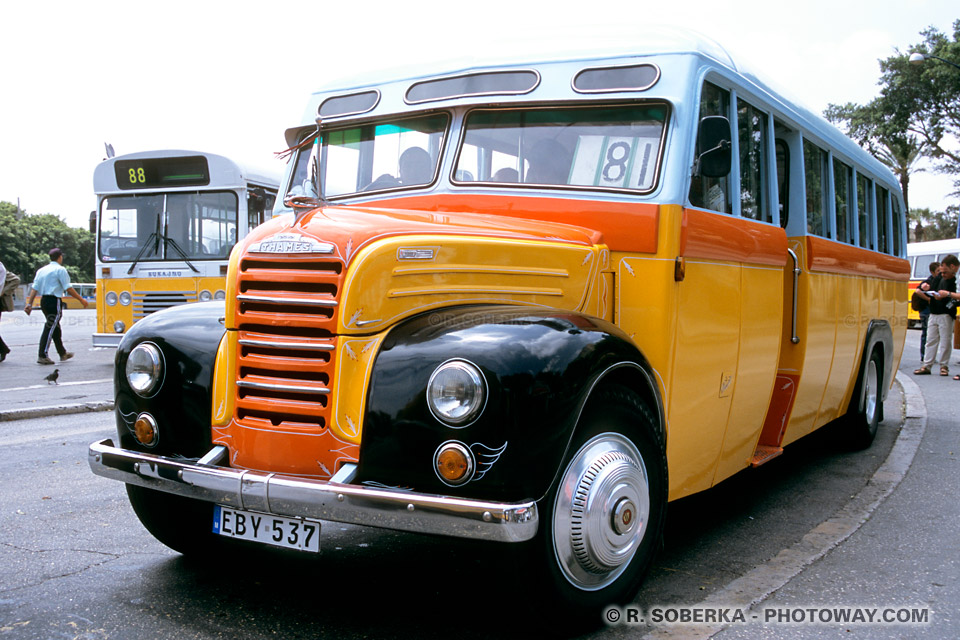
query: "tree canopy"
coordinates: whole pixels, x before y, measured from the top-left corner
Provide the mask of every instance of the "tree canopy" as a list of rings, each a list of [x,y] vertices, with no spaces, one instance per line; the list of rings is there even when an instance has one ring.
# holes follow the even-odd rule
[[[948,195],[960,196],[960,149],[956,146],[960,136],[960,70],[939,60],[929,58],[919,65],[910,63],[910,53],[922,53],[960,64],[960,19],[953,23],[952,39],[933,27],[921,32],[923,41],[880,61],[879,97],[864,105],[852,103],[829,106],[824,115],[833,122],[844,124],[848,134],[893,171],[900,181],[908,211],[909,176],[917,170],[916,163],[922,157],[932,158],[934,171],[953,176],[958,191]]]
[[[95,270],[95,237],[89,230],[69,227],[60,217],[52,214],[28,215],[14,204],[0,201],[0,260],[6,269],[19,275],[24,285],[31,282],[37,269],[49,263],[49,249],[60,247],[65,253],[64,263],[72,282],[93,282]]]

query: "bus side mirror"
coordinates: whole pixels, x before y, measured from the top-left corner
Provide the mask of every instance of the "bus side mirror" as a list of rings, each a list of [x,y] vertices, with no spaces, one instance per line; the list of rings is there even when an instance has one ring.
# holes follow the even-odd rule
[[[89,229],[92,234],[96,234],[97,228],[97,211],[91,211],[89,217]]]
[[[697,146],[701,151],[697,159],[695,172],[702,176],[712,178],[719,178],[727,176],[731,169],[731,129],[729,121],[724,116],[705,116],[700,122]]]

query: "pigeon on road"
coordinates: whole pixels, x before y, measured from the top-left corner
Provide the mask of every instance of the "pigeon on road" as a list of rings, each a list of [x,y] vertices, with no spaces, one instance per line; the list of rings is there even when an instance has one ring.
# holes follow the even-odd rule
[[[57,380],[59,375],[59,369],[55,369],[51,374],[45,376],[45,380],[46,380],[50,383],[58,384]]]

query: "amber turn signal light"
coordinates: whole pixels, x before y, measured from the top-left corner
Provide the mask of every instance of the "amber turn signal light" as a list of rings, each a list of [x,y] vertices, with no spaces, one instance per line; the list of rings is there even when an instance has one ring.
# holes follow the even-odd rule
[[[143,413],[138,416],[134,426],[134,435],[137,441],[142,445],[148,447],[155,447],[159,439],[159,433],[157,424],[153,417],[147,413]]]
[[[434,459],[435,469],[441,481],[449,485],[456,486],[469,481],[473,474],[474,464],[472,452],[465,446],[458,442],[449,442],[442,445],[437,451]]]

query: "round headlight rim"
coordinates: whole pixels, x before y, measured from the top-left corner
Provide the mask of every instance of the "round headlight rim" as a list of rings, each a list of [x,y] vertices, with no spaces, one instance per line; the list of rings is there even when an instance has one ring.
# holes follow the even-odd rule
[[[120,293],[119,298],[119,302],[121,306],[129,306],[132,302],[132,297],[130,293],[126,291]]]
[[[198,295],[198,300],[201,302],[208,302],[213,300],[213,293],[207,289],[202,289]]]
[[[475,363],[464,358],[450,358],[437,366],[431,374],[425,389],[426,403],[431,414],[439,421],[449,427],[457,429],[465,428],[475,423],[484,412],[489,396],[488,390],[489,386],[486,378],[481,368]],[[445,416],[433,406],[431,399],[431,388],[438,374],[447,366],[458,365],[468,371],[474,372],[479,377],[479,387],[481,395],[481,400],[473,410],[460,419],[453,419]]]
[[[225,300],[226,298],[226,294],[225,290],[221,289],[218,289],[214,294],[214,300],[218,301]]]
[[[148,341],[142,341],[132,348],[127,355],[126,361],[124,367],[124,377],[128,385],[133,392],[140,397],[145,398],[150,398],[156,395],[162,387],[165,379],[165,373],[166,369],[163,351],[154,342]],[[157,374],[153,377],[153,381],[149,386],[142,390],[137,388],[131,381],[129,368],[131,359],[135,351],[142,348],[155,357],[151,358],[154,362],[154,368]]]
[[[111,291],[105,294],[105,301],[108,306],[116,306],[118,303],[118,296],[115,292]]]

